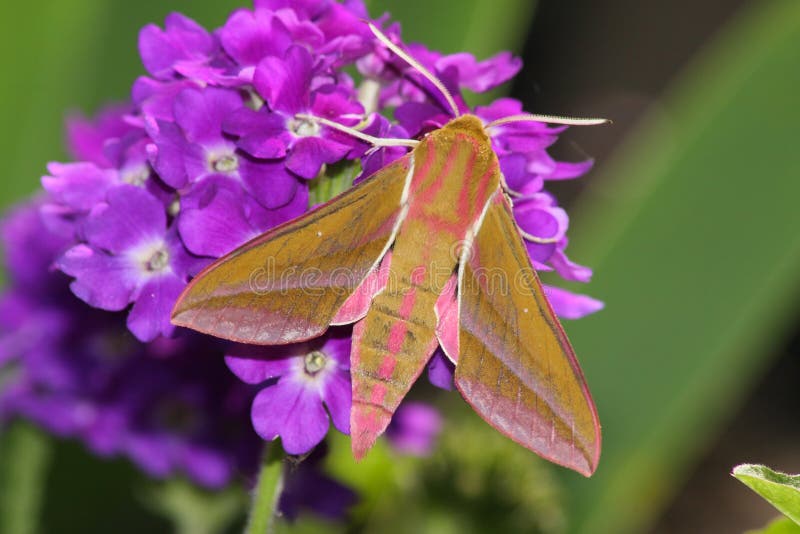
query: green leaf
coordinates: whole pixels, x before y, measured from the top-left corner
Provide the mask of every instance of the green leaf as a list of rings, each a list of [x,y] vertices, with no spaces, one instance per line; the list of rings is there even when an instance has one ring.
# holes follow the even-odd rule
[[[763,529],[747,531],[745,534],[800,534],[800,526],[784,516],[773,521]]]
[[[800,475],[790,475],[774,471],[764,465],[743,464],[734,468],[732,475],[757,493],[794,522],[800,525]]]
[[[606,301],[607,308],[594,316],[566,325],[582,364],[603,425],[603,451],[597,473],[589,480],[564,472],[571,501],[567,503],[573,532],[625,534],[644,531],[685,478],[686,471],[767,368],[796,309],[800,266],[800,178],[800,160],[797,156],[800,73],[800,1],[775,0],[753,3],[733,21],[678,79],[659,107],[631,135],[614,160],[590,178],[591,186],[572,210],[571,257],[596,269],[592,284],[578,288]]]
[[[148,508],[170,520],[175,534],[215,534],[228,531],[232,524],[244,516],[247,499],[244,491],[239,486],[231,486],[225,489],[214,491],[204,490],[183,479],[173,479],[160,483],[155,483],[144,492],[143,499]]]
[[[42,506],[47,470],[51,455],[51,441],[41,432],[26,424],[19,423],[14,425],[0,436],[0,532],[12,534],[33,534],[39,531],[39,518]]]

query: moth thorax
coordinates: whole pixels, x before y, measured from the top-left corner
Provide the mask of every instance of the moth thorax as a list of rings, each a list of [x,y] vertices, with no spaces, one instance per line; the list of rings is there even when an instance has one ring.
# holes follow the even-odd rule
[[[474,115],[466,114],[453,119],[444,126],[442,130],[458,131],[461,132],[466,133],[476,138],[480,141],[488,143],[490,139],[488,134],[481,119]]]

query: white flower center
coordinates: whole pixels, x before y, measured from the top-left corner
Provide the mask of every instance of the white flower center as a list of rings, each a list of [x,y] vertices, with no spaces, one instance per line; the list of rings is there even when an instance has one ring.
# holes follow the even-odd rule
[[[327,357],[322,351],[313,351],[305,355],[304,364],[304,369],[307,374],[313,376],[326,367],[327,361]]]
[[[146,184],[149,177],[150,171],[148,165],[142,165],[138,167],[124,172],[121,177],[122,182],[140,187]]]
[[[174,199],[170,203],[167,208],[167,213],[172,216],[177,216],[180,212],[181,206],[180,201],[180,197],[176,195]]]
[[[169,263],[169,253],[164,249],[159,249],[153,253],[147,261],[146,266],[147,270],[152,272],[156,271],[160,271],[164,269]]]
[[[300,137],[317,136],[322,128],[320,126],[317,122],[296,118],[290,119],[287,125],[290,131],[292,131],[295,135]]]
[[[222,173],[230,173],[236,171],[239,165],[238,159],[235,154],[230,153],[217,156],[218,157],[212,156],[210,159],[211,166],[214,171]]]

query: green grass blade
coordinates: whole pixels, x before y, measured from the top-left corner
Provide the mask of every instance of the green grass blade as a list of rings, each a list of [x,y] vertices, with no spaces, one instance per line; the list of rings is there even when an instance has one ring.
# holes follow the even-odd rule
[[[39,531],[39,520],[46,483],[47,470],[51,455],[51,444],[49,439],[33,427],[23,424],[15,424],[0,436],[0,533],[15,534],[33,534]]]
[[[790,0],[760,2],[737,18],[685,73],[668,96],[661,111],[644,122],[610,165],[592,179],[593,185],[574,210],[572,257],[597,269],[589,291],[607,302],[607,309],[592,317],[567,325],[599,409],[604,435],[604,450],[596,476],[588,481],[564,474],[570,488],[573,531],[593,534],[642,532],[682,480],[692,460],[739,403],[767,365],[796,306],[800,266],[800,161],[796,151],[800,121],[797,93],[800,82],[800,3]]]

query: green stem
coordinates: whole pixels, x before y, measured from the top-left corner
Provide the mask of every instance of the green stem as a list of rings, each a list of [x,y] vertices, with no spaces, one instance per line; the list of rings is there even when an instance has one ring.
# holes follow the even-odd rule
[[[275,525],[279,512],[278,507],[279,499],[283,489],[284,477],[283,461],[284,455],[280,442],[276,441],[266,444],[262,459],[262,463],[257,485],[254,491],[248,524],[246,530],[246,534],[272,534],[275,530]]]

